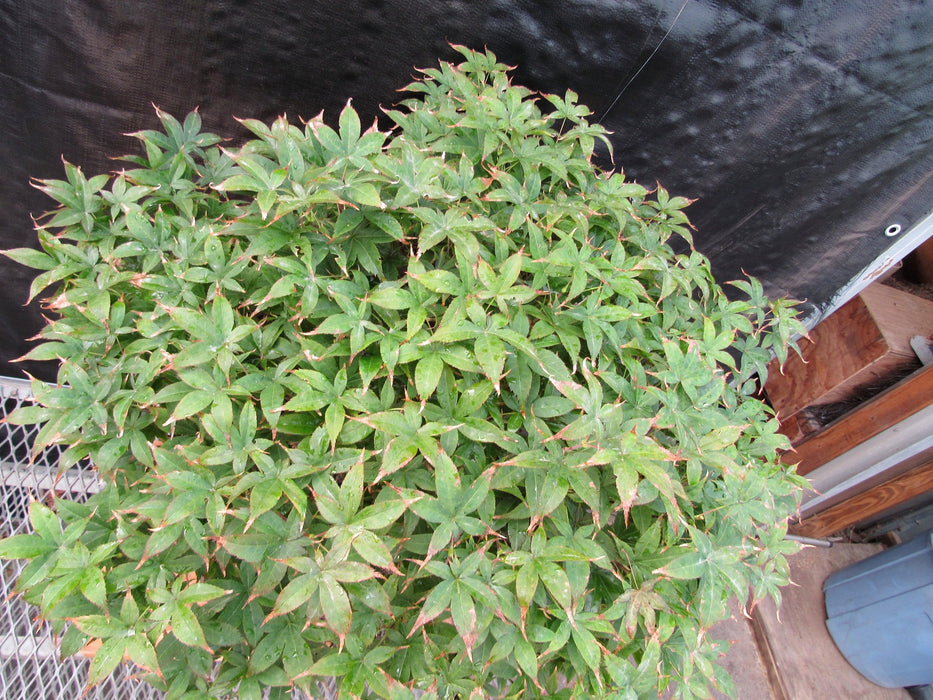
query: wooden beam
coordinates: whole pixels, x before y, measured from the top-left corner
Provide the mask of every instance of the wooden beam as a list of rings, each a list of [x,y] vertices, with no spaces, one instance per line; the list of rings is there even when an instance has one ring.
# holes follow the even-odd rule
[[[933,284],[933,238],[931,238],[917,248],[904,259],[904,268],[914,283],[923,284]]]
[[[926,462],[898,476],[825,510],[790,527],[790,531],[794,534],[807,537],[825,537],[857,524],[933,489],[933,460],[928,457]]]
[[[918,363],[910,344],[911,336],[933,334],[933,301],[876,282],[818,325],[799,344],[801,354],[791,353],[781,369],[777,360],[770,362],[765,390],[778,416],[784,421],[808,406],[850,400],[866,389],[888,383],[890,378],[908,371]]]
[[[786,464],[797,463],[797,472],[802,475],[806,474],[933,403],[933,365],[921,369],[892,387],[831,424],[824,430],[802,442],[781,457]]]
[[[765,390],[779,417],[785,420],[807,406],[816,403],[828,403],[845,397],[845,388],[866,368],[884,359],[891,350],[888,341],[865,301],[863,292],[809,332],[809,337],[799,341],[800,354],[790,353],[782,368],[776,359],[768,366],[768,377]]]

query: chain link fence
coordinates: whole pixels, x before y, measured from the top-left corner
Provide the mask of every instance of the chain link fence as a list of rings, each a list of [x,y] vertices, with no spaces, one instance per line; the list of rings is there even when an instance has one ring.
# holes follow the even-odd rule
[[[122,666],[108,679],[87,691],[85,681],[90,660],[82,657],[59,659],[57,648],[49,626],[38,621],[36,608],[25,603],[13,594],[14,585],[23,567],[23,561],[0,561],[0,696],[5,700],[63,700],[83,697],[87,700],[155,700],[162,695],[145,684],[133,679],[131,670]],[[32,446],[36,431],[35,427],[0,424],[0,536],[4,537],[28,531],[27,506],[31,498],[46,502],[55,496],[80,500],[99,490],[100,486],[96,473],[89,464],[81,464],[58,475],[59,448],[47,449],[31,460]],[[0,377],[0,418],[4,418],[30,399],[30,382]]]
[[[23,567],[22,561],[0,561],[0,699],[10,700],[162,700],[163,694],[134,678],[132,669],[121,665],[111,677],[89,689],[85,687],[90,660],[81,656],[61,659],[49,626],[38,621],[38,610],[13,594],[15,583]],[[32,446],[37,430],[34,426],[17,426],[0,423],[0,538],[29,531],[27,508],[30,498],[48,503],[55,497],[81,500],[98,491],[101,485],[96,472],[90,464],[84,462],[59,474],[58,460],[62,450],[56,447],[48,448],[32,459]],[[31,394],[29,381],[0,377],[0,420],[29,401]],[[335,700],[336,694],[335,682],[320,684],[319,700]],[[292,694],[292,700],[310,700],[296,689]]]

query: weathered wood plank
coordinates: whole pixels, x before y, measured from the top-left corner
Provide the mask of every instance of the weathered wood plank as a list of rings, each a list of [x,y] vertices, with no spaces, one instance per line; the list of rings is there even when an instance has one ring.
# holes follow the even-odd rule
[[[774,362],[770,365],[765,389],[772,404],[781,419],[789,418],[808,405],[831,400],[831,392],[866,367],[883,357],[890,349],[861,295],[850,301],[810,331],[809,338],[799,341],[801,355],[791,353],[782,369]]]
[[[791,354],[782,371],[775,361],[771,363],[765,389],[780,419],[785,422],[804,407],[847,400],[864,388],[885,383],[917,362],[909,343],[911,336],[933,334],[933,302],[885,285],[873,284],[813,329],[808,340],[801,340],[801,356]]]
[[[822,431],[798,444],[793,450],[784,454],[782,460],[788,464],[797,463],[797,472],[802,475],[806,474],[933,403],[933,366],[928,366],[918,371],[830,425]]]
[[[933,238],[931,238],[917,248],[904,259],[904,268],[911,280],[916,283],[927,284],[933,284]]]
[[[857,524],[933,489],[933,460],[928,457],[924,463],[894,478],[877,485],[794,525],[790,529],[793,534],[809,537],[825,537]]]

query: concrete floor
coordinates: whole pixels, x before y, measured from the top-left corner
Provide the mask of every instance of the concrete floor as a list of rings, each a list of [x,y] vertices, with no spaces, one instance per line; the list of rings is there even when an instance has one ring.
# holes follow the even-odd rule
[[[710,633],[710,637],[730,641],[730,651],[720,659],[720,664],[733,678],[739,700],[775,700],[768,675],[757,646],[751,620],[734,599],[731,605],[731,617],[713,628]],[[726,700],[727,696],[715,691],[712,697],[716,700]]]
[[[779,612],[771,600],[761,603],[747,618],[738,604],[734,605],[732,618],[715,627],[711,635],[731,642],[730,650],[720,661],[735,681],[738,700],[911,700],[907,690],[882,688],[866,680],[845,659],[837,649],[825,626],[825,611],[822,584],[829,574],[873,554],[881,549],[880,545],[835,544],[832,548],[806,547],[790,559],[792,585],[782,588],[782,603]],[[726,696],[714,694],[716,700]]]

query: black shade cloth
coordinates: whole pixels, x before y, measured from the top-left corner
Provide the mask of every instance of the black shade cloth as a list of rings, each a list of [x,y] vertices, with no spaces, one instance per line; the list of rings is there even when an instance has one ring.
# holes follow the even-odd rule
[[[396,101],[417,67],[460,58],[447,42],[494,50],[501,60],[518,66],[515,80],[541,92],[575,90],[613,134],[615,164],[647,187],[659,180],[670,192],[698,199],[687,211],[696,227],[696,246],[710,257],[721,282],[747,272],[760,277],[771,294],[789,294],[819,307],[892,242],[882,232],[892,222],[909,228],[933,209],[933,3],[901,0],[785,1],[382,0],[330,2],[216,0],[0,0],[0,248],[35,245],[30,216],[50,208],[50,201],[28,185],[28,178],[62,177],[62,156],[90,175],[120,167],[107,158],[136,150],[135,141],[120,134],[158,126],[152,103],[180,117],[199,106],[206,128],[227,136],[244,136],[233,117],[310,117],[322,110],[333,120],[349,98],[366,121]],[[23,353],[42,321],[37,307],[22,307],[33,272],[2,259],[0,271],[0,374],[19,375],[9,360]]]

